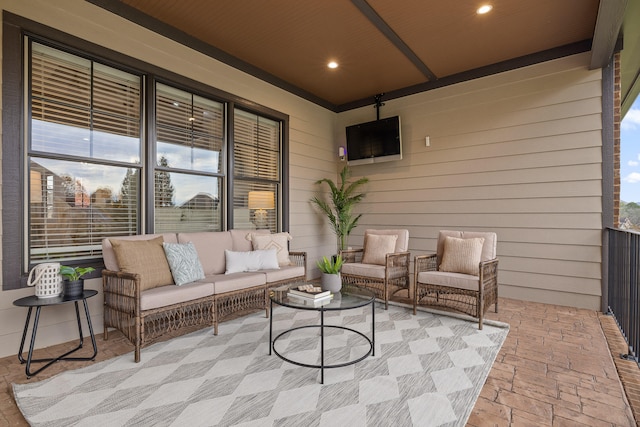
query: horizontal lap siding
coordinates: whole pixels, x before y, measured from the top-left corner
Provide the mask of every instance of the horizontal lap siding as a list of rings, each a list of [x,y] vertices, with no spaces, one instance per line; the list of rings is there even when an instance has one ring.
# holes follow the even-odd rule
[[[381,117],[401,115],[404,159],[400,161],[353,167],[354,175],[370,177],[369,194],[357,210],[365,214],[349,242],[356,247],[362,244],[362,234],[366,228],[407,227],[410,231],[410,248],[413,257],[435,251],[437,234],[439,229],[490,230],[498,233],[499,278],[501,295],[599,309],[601,289],[602,185],[601,114],[601,72],[587,70],[588,54],[561,59],[388,102],[381,108]],[[372,119],[373,112],[368,108],[340,114],[338,128]],[[430,147],[425,147],[425,136],[430,136]]]
[[[322,219],[311,207],[308,200],[317,189],[315,180],[327,177],[336,178],[336,161],[333,130],[335,126],[336,114],[230,67],[196,51],[154,33],[82,0],[12,0],[1,4],[3,9],[45,25],[184,76],[283,113],[289,116],[290,233],[294,236],[291,246],[292,250],[308,252],[308,267],[312,268],[318,256],[335,252],[335,238]],[[33,288],[0,292],[0,357],[15,353],[19,346],[26,310],[12,305],[13,300],[33,293]],[[66,307],[48,307],[42,313],[36,346],[41,347],[77,339],[74,311]],[[102,332],[102,294],[89,300],[94,330],[98,333]],[[101,281],[95,278],[86,284],[87,288],[102,291]]]

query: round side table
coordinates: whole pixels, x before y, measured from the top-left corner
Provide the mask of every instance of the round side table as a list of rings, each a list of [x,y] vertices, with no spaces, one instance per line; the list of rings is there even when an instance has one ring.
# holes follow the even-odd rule
[[[25,370],[27,378],[34,376],[54,363],[61,360],[76,361],[85,361],[94,360],[97,353],[97,347],[88,307],[86,300],[98,294],[97,290],[85,290],[82,295],[71,297],[61,296],[49,298],[39,298],[34,295],[18,299],[13,302],[14,306],[27,307],[28,311],[19,351],[18,357],[21,364],[26,364]],[[57,357],[53,358],[34,359],[32,358],[40,314],[42,307],[67,304],[74,302],[79,336],[79,345],[75,348]],[[93,347],[93,355],[86,357],[70,357],[68,356],[83,347],[83,336],[80,313],[78,305],[79,301],[82,301]],[[23,359],[23,351],[32,312],[34,307],[36,308],[27,359]],[[46,364],[35,371],[31,372],[31,363],[46,362]]]

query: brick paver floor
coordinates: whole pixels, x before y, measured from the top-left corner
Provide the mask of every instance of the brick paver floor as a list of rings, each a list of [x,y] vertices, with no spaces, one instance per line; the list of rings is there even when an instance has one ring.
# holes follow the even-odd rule
[[[640,370],[635,362],[614,363],[611,353],[618,359],[618,353],[626,351],[624,342],[611,318],[593,311],[500,298],[499,313],[488,312],[487,318],[509,323],[511,329],[476,403],[467,426],[636,426],[631,404],[640,403]],[[13,399],[11,384],[42,380],[64,370],[82,367],[94,362],[62,362],[55,364],[30,380],[26,379],[24,368],[14,355],[0,359],[0,425],[27,426]],[[108,341],[104,341],[101,335],[97,336],[99,352],[96,360],[100,361],[133,351],[132,347],[119,332],[110,333]],[[60,354],[74,346],[72,342],[36,351],[35,357]],[[628,401],[617,371],[622,371],[625,384],[630,394]]]
[[[609,348],[603,329],[608,329],[607,334],[622,341],[624,352],[624,342],[617,328],[611,328],[612,318],[595,311],[500,298],[499,313],[494,313],[490,308],[487,318],[503,321],[510,324],[510,332],[498,355],[468,422],[467,426],[635,426],[636,422]],[[640,370],[635,362],[628,362],[633,365],[631,374],[640,378]]]

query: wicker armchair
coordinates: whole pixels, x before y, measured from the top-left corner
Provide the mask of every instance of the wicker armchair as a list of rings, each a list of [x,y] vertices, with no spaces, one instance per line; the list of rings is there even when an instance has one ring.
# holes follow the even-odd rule
[[[365,231],[364,242],[364,249],[339,251],[344,261],[341,271],[343,283],[367,288],[373,291],[377,298],[384,300],[386,310],[388,307],[388,302],[391,297],[402,290],[407,290],[407,297],[411,298],[409,292],[410,281],[409,276],[410,254],[408,250],[409,235],[408,230],[374,230],[370,229]],[[395,236],[393,244],[389,241]]]
[[[413,310],[415,315],[417,305],[443,306],[465,313],[478,318],[480,331],[483,325],[483,315],[490,306],[495,304],[495,312],[498,313],[498,260],[496,256],[497,237],[495,232],[468,232],[444,230],[439,233],[436,254],[415,257],[414,268],[414,287]],[[457,241],[461,243],[447,241],[447,237],[462,239],[473,239],[482,238],[484,241]],[[465,270],[464,264],[468,265],[466,269],[472,268],[474,271],[456,271],[461,264]],[[470,250],[470,245],[475,245],[475,250]],[[454,245],[463,245],[456,248]],[[447,265],[442,265],[445,260]]]

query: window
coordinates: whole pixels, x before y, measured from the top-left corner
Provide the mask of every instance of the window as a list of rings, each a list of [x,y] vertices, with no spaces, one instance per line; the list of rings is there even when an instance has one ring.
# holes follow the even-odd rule
[[[155,209],[155,232],[188,231],[218,231],[222,229],[222,208],[219,203],[222,192],[222,162],[225,137],[224,126],[224,104],[177,89],[161,83],[156,83],[156,151],[154,205]]]
[[[243,228],[253,226],[260,228],[269,229],[274,233],[278,227],[278,210],[275,202],[279,200],[280,168],[280,155],[281,127],[280,122],[259,116],[236,108],[234,115],[234,173],[235,183],[233,192],[234,208],[234,228]]]
[[[71,260],[99,256],[102,237],[112,235],[135,234],[138,227],[138,208],[140,155],[140,106],[141,82],[140,77],[33,42],[31,46],[30,77],[27,90],[30,103],[30,120],[28,124],[28,236],[28,260],[32,263],[48,260]]]
[[[3,290],[25,286],[28,271],[37,263],[49,261],[99,266],[101,259],[101,241],[104,237],[152,233],[265,227],[278,232],[288,223],[282,209],[287,196],[283,183],[287,176],[281,165],[286,157],[287,115],[65,34],[65,46],[54,41],[61,33],[27,20],[6,15],[3,36],[3,85],[20,89],[3,91],[3,256],[2,260]],[[259,199],[267,194],[267,206]],[[235,135],[230,146],[227,135]],[[234,168],[232,177],[226,173]]]

